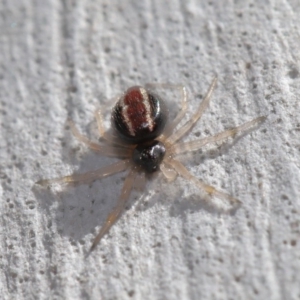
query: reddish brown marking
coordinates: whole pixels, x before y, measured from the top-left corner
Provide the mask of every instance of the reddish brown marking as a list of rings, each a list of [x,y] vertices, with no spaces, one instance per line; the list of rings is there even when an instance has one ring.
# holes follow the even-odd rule
[[[145,101],[148,99],[144,99],[139,87],[131,87],[126,93],[124,99],[124,103],[127,107],[126,109],[126,113],[131,124],[132,128],[135,132],[139,130],[140,128],[144,128],[147,123],[147,110],[143,101]]]
[[[139,87],[132,87],[127,90],[127,91],[124,98],[124,104],[129,106],[134,105],[134,104],[139,102],[143,102],[143,96],[141,92]]]

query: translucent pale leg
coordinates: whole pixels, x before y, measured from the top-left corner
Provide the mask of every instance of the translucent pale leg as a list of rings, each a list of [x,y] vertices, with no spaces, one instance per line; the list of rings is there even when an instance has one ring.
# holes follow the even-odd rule
[[[177,173],[174,169],[167,166],[165,165],[167,164],[162,163],[160,166],[160,170],[161,170],[163,174],[169,182],[174,181],[176,178],[178,174]]]
[[[266,117],[262,116],[236,127],[222,132],[210,137],[208,137],[198,140],[187,142],[181,143],[177,143],[171,146],[171,152],[176,155],[177,154],[193,151],[198,150],[202,147],[207,144],[216,142],[220,141],[229,137],[234,137],[236,134],[244,132],[250,128],[265,121]]]
[[[201,117],[205,110],[208,106],[210,99],[217,82],[217,77],[215,77],[212,82],[206,95],[195,114],[192,117],[186,124],[177,131],[175,132],[167,139],[170,144],[173,144],[187,133]]]
[[[204,191],[209,195],[211,196],[215,196],[221,199],[225,199],[229,201],[234,204],[240,204],[241,202],[237,199],[228,194],[222,192],[217,190],[213,187],[207,184],[206,184],[194,176],[178,161],[173,159],[170,159],[165,162],[167,163],[173,167],[178,173],[180,175],[186,179],[194,183],[199,188]]]
[[[102,111],[101,109],[97,109],[94,114],[97,122],[97,125],[100,136],[101,137],[110,142],[112,138],[114,141],[114,137],[108,134],[107,133],[104,127],[103,122]],[[110,107],[112,105],[113,105],[124,95],[122,94],[119,95],[109,100],[109,104],[110,103],[112,104],[108,106]]]
[[[107,141],[108,143],[120,146],[123,148],[124,148],[124,144],[120,141],[114,136],[106,132],[103,124],[103,120],[102,113],[100,109],[99,109],[95,111],[95,116],[97,123],[97,125],[100,136],[101,137]]]
[[[124,208],[125,204],[129,197],[132,189],[137,172],[133,167],[128,174],[125,180],[121,193],[120,197],[116,206],[113,210],[108,216],[104,224],[99,233],[94,240],[92,245],[89,252],[93,251],[96,246],[102,238],[109,230],[113,224],[117,221],[121,214]]]
[[[141,171],[137,173],[134,185],[134,188],[140,191],[140,192],[144,191],[146,184],[146,177],[144,172]]]
[[[97,109],[94,114],[97,122],[97,125],[100,136],[101,137],[105,138],[105,130],[104,128],[102,114],[101,109]]]
[[[91,141],[86,137],[80,133],[73,122],[74,121],[68,120],[68,123],[70,127],[72,134],[81,142],[94,151],[103,155],[111,157],[128,158],[130,155],[131,151],[129,147],[121,147],[110,145],[100,145]]]
[[[187,108],[187,94],[186,87],[182,85],[166,84],[149,83],[144,86],[147,88],[161,88],[176,89],[180,89],[181,91],[182,97],[181,104],[181,108],[179,112],[173,121],[168,124],[164,131],[163,135],[165,139],[166,138],[169,137],[175,128],[180,122],[184,116],[186,112]]]
[[[119,161],[113,164],[103,167],[97,170],[91,171],[85,173],[79,174],[75,174],[59,178],[49,179],[45,180],[41,180],[35,183],[44,186],[48,186],[54,184],[73,184],[71,183],[85,184],[89,182],[113,175],[113,174],[121,172],[125,170],[129,167],[130,163],[130,159],[126,160]]]

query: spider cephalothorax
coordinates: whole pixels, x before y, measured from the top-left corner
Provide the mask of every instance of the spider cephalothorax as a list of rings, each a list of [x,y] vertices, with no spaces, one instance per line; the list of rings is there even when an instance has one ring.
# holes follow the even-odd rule
[[[79,133],[72,121],[69,121],[70,127],[75,137],[97,153],[107,156],[120,157],[120,161],[105,167],[82,174],[75,174],[56,179],[42,180],[36,183],[46,186],[55,183],[61,184],[70,183],[87,183],[129,169],[117,205],[109,215],[92,245],[91,250],[93,250],[100,240],[120,216],[134,186],[143,187],[146,174],[160,170],[168,180],[174,180],[178,174],[193,183],[210,196],[214,196],[225,199],[234,204],[240,203],[237,199],[206,184],[191,174],[182,163],[175,159],[176,155],[183,153],[197,150],[209,143],[217,142],[236,135],[240,132],[244,132],[253,126],[258,124],[265,120],[264,115],[232,129],[227,130],[210,137],[206,137],[199,140],[184,142],[179,142],[192,128],[200,118],[207,107],[213,91],[216,85],[217,78],[215,78],[198,109],[184,125],[177,129],[177,125],[182,121],[187,109],[187,96],[185,87],[180,85],[160,84],[149,84],[144,87],[136,86],[129,88],[119,99],[113,109],[111,118],[114,134],[110,134],[105,131],[102,124],[101,112],[98,110],[95,115],[97,120],[99,132],[105,143],[100,144],[92,142]],[[167,112],[164,102],[152,91],[153,87],[180,89],[182,94],[182,108],[174,119],[167,123]]]

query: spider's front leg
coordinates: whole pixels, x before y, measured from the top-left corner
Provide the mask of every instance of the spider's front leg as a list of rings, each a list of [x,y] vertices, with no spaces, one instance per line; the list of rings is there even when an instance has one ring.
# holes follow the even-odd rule
[[[130,195],[130,193],[134,184],[135,178],[137,174],[137,170],[133,167],[128,174],[125,180],[121,193],[120,197],[116,206],[113,210],[108,216],[105,222],[100,231],[94,240],[89,252],[93,251],[102,238],[109,230],[113,224],[117,221],[121,214],[124,209],[125,204],[128,199]]]
[[[260,124],[266,120],[266,116],[262,116],[255,119],[245,123],[236,127],[219,133],[213,136],[211,136],[198,140],[191,141],[187,142],[176,143],[172,145],[170,149],[173,154],[176,155],[183,153],[199,150],[199,149],[208,144],[218,142],[231,137],[235,137],[237,134],[247,132],[247,130],[251,129],[251,128]]]
[[[42,186],[48,186],[54,184],[61,184],[59,185],[68,184],[86,184],[112,175],[121,172],[125,170],[129,167],[131,163],[129,159],[125,160],[122,160],[110,165],[103,167],[99,169],[80,174],[74,174],[66,176],[59,178],[49,179],[45,179],[39,180],[39,181],[35,183]]]
[[[233,204],[239,204],[242,202],[241,201],[235,198],[230,195],[217,190],[213,187],[205,183],[194,176],[185,168],[185,166],[178,161],[174,159],[170,159],[166,160],[166,164],[168,164],[176,170],[176,172],[184,178],[192,182],[199,188],[205,192],[210,196],[214,196],[219,198],[221,199],[225,199],[232,203]]]

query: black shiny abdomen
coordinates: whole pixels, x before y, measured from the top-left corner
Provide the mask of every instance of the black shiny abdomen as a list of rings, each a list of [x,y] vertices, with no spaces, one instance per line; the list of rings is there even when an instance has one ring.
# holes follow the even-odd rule
[[[166,150],[164,145],[160,142],[156,140],[150,142],[138,145],[136,147],[133,152],[133,162],[143,169],[146,173],[152,173],[158,170],[160,165],[163,160]]]
[[[156,138],[161,134],[165,126],[167,119],[167,111],[164,103],[161,98],[142,87],[135,86],[128,89],[122,98],[118,101],[113,110],[112,115],[112,123],[118,136],[127,143],[134,144],[142,143]]]

